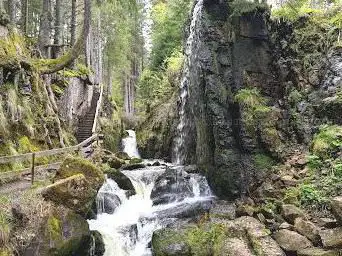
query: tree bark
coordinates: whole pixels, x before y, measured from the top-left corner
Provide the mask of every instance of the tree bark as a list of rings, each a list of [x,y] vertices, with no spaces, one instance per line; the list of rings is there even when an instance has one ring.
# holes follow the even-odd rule
[[[51,0],[43,0],[42,7],[43,5],[40,22],[40,26],[38,42],[38,46],[41,53],[42,57],[47,58],[49,58],[49,50],[47,46],[48,45],[50,44],[50,40],[51,26],[50,27],[51,19]]]
[[[15,0],[8,0],[8,10],[11,23],[15,23],[16,21],[16,11]]]
[[[56,64],[51,67],[51,64],[46,66],[41,69],[41,73],[44,74],[51,74],[59,71],[73,63],[82,53],[85,48],[86,40],[89,34],[91,22],[91,0],[84,0],[84,18],[82,34],[80,36],[77,40],[75,44],[70,50],[70,51],[65,54],[57,59]]]
[[[71,35],[70,41],[70,45],[72,45],[73,46],[76,42],[76,30],[77,16],[76,12],[77,4],[77,0],[72,0],[71,20],[70,29],[70,37]]]
[[[21,3],[21,9],[22,13],[21,20],[21,28],[23,32],[27,37],[28,33],[28,0],[22,0]]]
[[[61,39],[62,33],[61,34],[62,24],[62,0],[56,0],[55,11],[55,26],[54,45],[55,43],[53,58],[58,58],[61,52],[61,48],[62,38]]]

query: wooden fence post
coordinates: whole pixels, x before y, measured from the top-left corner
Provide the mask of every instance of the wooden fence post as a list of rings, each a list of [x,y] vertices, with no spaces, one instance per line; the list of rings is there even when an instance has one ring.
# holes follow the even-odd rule
[[[35,153],[33,153],[32,156],[32,160],[31,175],[31,182],[33,185],[34,181],[34,177],[35,173],[34,174],[35,170],[34,171],[35,167]]]

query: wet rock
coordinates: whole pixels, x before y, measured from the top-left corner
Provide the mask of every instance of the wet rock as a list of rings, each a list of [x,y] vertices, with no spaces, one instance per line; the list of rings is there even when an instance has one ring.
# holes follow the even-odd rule
[[[107,175],[107,177],[113,180],[118,184],[121,189],[126,190],[133,190],[134,192],[134,188],[130,179],[117,169],[112,168],[110,169],[106,169],[103,173]]]
[[[338,228],[323,230],[320,231],[320,235],[322,242],[324,248],[342,248],[342,227],[338,227]]]
[[[297,254],[299,256],[340,256],[340,252],[332,250],[326,250],[319,248],[306,248],[308,249],[303,249],[298,251]]]
[[[120,151],[120,152],[115,153],[115,156],[120,159],[125,160],[131,160],[131,156],[130,158],[129,155],[125,152]]]
[[[295,219],[301,217],[301,218],[305,218],[305,213],[299,208],[294,205],[290,204],[283,204],[281,210],[281,214],[283,218],[291,224],[294,224]]]
[[[75,211],[75,212],[85,216],[91,208],[93,202],[96,197],[97,191],[93,189],[83,174],[78,174],[61,180],[45,188],[42,192],[43,197],[47,200],[52,201],[58,205],[62,205],[67,207]]]
[[[135,164],[131,164],[125,165],[121,168],[124,170],[132,170],[141,169],[146,167],[146,165],[141,163],[137,163]]]
[[[54,180],[59,180],[63,179],[79,174],[83,174],[85,178],[88,182],[91,187],[95,190],[97,190],[101,187],[105,180],[105,178],[103,172],[90,162],[84,159],[80,158],[66,158],[60,168],[56,173]]]
[[[180,201],[186,198],[190,197],[194,197],[194,195],[190,181],[191,176],[185,172],[180,169],[169,169],[164,173],[156,180],[155,185],[152,191],[151,196],[154,205]]]
[[[331,206],[332,212],[334,216],[338,222],[338,224],[342,226],[342,196],[338,196],[340,197],[336,197],[331,200]]]
[[[122,159],[119,158],[114,155],[111,156],[107,158],[109,159],[105,159],[107,160],[103,162],[106,163],[112,168],[118,169],[122,167],[126,162]]]
[[[311,242],[305,237],[301,235],[296,232],[285,229],[283,229],[278,231],[274,234],[274,238],[281,248],[289,252],[296,252],[299,250],[307,248],[312,246]]]
[[[143,160],[139,158],[131,158],[133,159],[129,160],[129,164],[139,164],[143,162]]]
[[[236,218],[236,208],[235,204],[227,201],[221,200],[216,200],[218,201],[214,201],[213,205],[210,210],[210,215],[211,217],[222,218],[232,220]]]
[[[157,161],[153,163],[152,166],[161,166],[160,162],[158,161]]]

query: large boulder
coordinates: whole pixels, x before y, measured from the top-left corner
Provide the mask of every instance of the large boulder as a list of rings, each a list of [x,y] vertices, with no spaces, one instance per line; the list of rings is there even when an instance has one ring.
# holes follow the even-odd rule
[[[37,229],[39,230],[36,237],[34,237],[29,245],[21,254],[24,256],[40,256],[45,255],[60,256],[73,255],[92,256],[90,255],[98,256],[102,256],[104,252],[103,247],[103,241],[100,234],[93,235],[89,229],[88,223],[84,218],[70,210],[62,207],[54,207],[46,218]],[[93,248],[93,242],[94,238],[97,243],[95,248]],[[91,253],[95,250],[95,254]]]
[[[301,209],[294,205],[290,204],[283,204],[281,208],[281,214],[284,219],[291,224],[294,224],[296,218],[302,217],[300,218],[305,218],[305,214]]]
[[[338,228],[323,230],[320,231],[320,235],[322,242],[324,248],[342,248],[342,227],[338,227]]]
[[[91,208],[93,202],[96,197],[97,190],[93,189],[91,185],[88,181],[83,174],[78,174],[67,178],[60,180],[55,183],[51,185],[46,187],[42,192],[44,198],[53,202],[57,205],[62,205],[68,208],[73,210],[77,213],[84,215],[86,215]]]
[[[54,180],[59,180],[63,179],[79,174],[83,174],[85,178],[89,183],[91,187],[95,190],[97,190],[101,187],[105,180],[105,178],[103,172],[93,164],[87,160],[86,160],[82,158],[66,158],[60,168],[57,172],[55,177]]]
[[[133,190],[134,192],[134,188],[130,179],[126,176],[120,171],[116,169],[112,168],[110,168],[105,170],[104,169],[104,174],[106,174],[108,178],[113,180],[118,184],[121,189],[126,190]]]
[[[210,216],[212,217],[216,217],[232,220],[236,218],[236,205],[233,203],[226,201],[222,200],[218,200],[214,202],[210,210]]]
[[[185,224],[179,227],[171,227],[160,230],[154,233],[152,241],[153,252],[155,256],[175,255],[208,256],[206,255],[225,256],[285,256],[285,254],[273,239],[269,236],[270,232],[265,227],[265,226],[255,219],[250,217],[242,217],[232,221],[225,219],[216,219],[211,222],[205,222],[200,225]],[[175,251],[174,248],[178,248],[177,254],[171,254]]]
[[[311,242],[305,237],[301,235],[296,232],[285,229],[281,229],[274,234],[274,238],[281,248],[288,252],[296,252],[299,250],[307,248],[312,246]]]
[[[294,227],[297,232],[306,237],[312,242],[315,244],[319,244],[320,240],[319,231],[320,231],[318,227],[313,223],[310,221],[306,220],[302,218],[299,218],[295,219]]]
[[[331,200],[331,206],[332,212],[337,220],[340,226],[341,224],[342,226],[342,196],[338,196],[340,197],[336,197]]]
[[[299,251],[297,253],[298,256],[339,256],[341,255],[339,251],[333,250],[327,250],[320,248],[307,248]]]

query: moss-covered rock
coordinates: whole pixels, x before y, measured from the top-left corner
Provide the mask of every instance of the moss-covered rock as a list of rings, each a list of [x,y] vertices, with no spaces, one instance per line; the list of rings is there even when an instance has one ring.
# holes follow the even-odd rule
[[[93,164],[87,160],[80,158],[68,158],[66,159],[65,159],[59,170],[58,170],[56,174],[55,179],[56,180],[64,179],[78,174],[83,174],[92,189],[97,190],[101,187],[104,182],[105,178],[103,172]]]
[[[85,216],[91,208],[93,202],[96,197],[97,192],[91,185],[88,181],[83,174],[77,174],[70,177],[60,180],[53,184],[45,188],[42,192],[44,198],[53,202],[57,205],[62,205],[69,208],[73,210],[77,213],[81,214]]]
[[[109,178],[113,180],[118,184],[121,189],[128,190],[134,190],[132,183],[128,177],[126,176],[120,171],[116,169],[112,168],[107,168],[109,169],[105,169],[104,172],[107,176]]]
[[[24,250],[23,255],[32,256],[48,255],[55,256],[91,256],[90,252],[93,242],[93,238],[87,222],[84,218],[70,210],[62,207],[57,207],[52,209],[48,217],[42,223],[40,227],[36,227],[41,231],[37,235],[31,242],[29,246]],[[97,256],[103,256],[103,251],[99,249]],[[96,241],[101,242],[101,237],[97,235]]]

